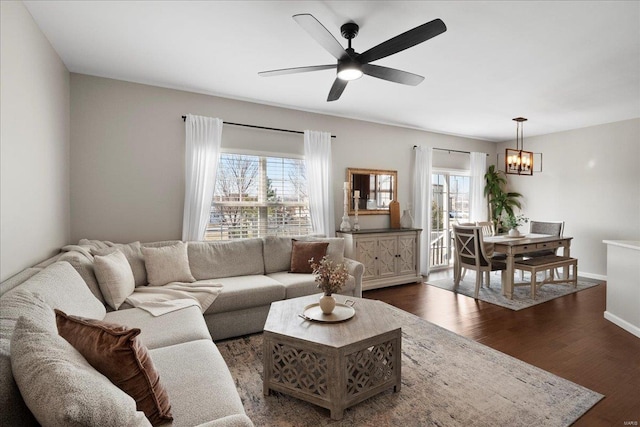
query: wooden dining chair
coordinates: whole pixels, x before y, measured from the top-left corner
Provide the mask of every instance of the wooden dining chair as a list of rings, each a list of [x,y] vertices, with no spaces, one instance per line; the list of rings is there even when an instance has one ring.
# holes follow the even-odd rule
[[[463,268],[476,271],[476,280],[475,285],[474,298],[478,298],[480,288],[484,278],[488,287],[490,282],[489,273],[493,271],[506,269],[506,262],[498,260],[493,260],[485,251],[482,232],[482,227],[476,226],[461,226],[453,225],[456,254],[456,261],[454,269],[454,292],[457,292],[460,280],[463,278],[461,273]],[[503,288],[504,286],[505,276],[503,273],[501,276]]]
[[[475,223],[476,226],[480,226],[482,228],[483,236],[485,237],[490,236],[494,236],[495,234],[495,230],[494,223],[490,221],[479,221]]]

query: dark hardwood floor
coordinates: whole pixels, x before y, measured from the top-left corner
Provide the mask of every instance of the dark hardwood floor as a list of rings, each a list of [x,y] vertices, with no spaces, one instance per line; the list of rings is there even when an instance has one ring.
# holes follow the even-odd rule
[[[416,283],[373,290],[364,292],[364,298],[379,299],[445,328],[600,393],[606,396],[576,422],[574,426],[638,426],[640,422],[640,339],[603,318],[606,302],[606,284],[601,285],[519,311],[514,311],[421,283]],[[430,279],[435,280],[451,276],[451,270],[431,274]]]

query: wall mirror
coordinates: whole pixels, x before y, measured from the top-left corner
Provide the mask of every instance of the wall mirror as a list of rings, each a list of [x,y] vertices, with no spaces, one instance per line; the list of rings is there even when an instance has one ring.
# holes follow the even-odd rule
[[[347,168],[347,181],[349,185],[350,202],[349,203],[349,214],[355,214],[355,205],[354,198],[355,194],[359,194],[358,213],[363,215],[372,214],[389,214],[389,203],[397,198],[397,171],[389,170],[363,169]]]

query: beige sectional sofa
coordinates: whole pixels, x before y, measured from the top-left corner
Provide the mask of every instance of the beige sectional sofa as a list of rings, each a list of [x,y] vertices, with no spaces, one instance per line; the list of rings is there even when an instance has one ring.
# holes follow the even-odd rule
[[[91,251],[113,245],[105,242],[82,240],[79,245],[66,247],[62,253],[38,265],[23,271],[0,285],[0,426],[37,425],[34,414],[40,418],[43,411],[52,417],[60,403],[63,414],[80,395],[82,411],[92,414],[115,413],[123,418],[101,422],[96,418],[96,425],[119,424],[148,425],[147,419],[135,410],[135,402],[117,387],[83,390],[85,383],[73,384],[72,389],[53,393],[60,384],[50,380],[31,384],[22,379],[18,389],[12,369],[11,341],[18,319],[23,316],[17,340],[29,335],[22,330],[25,323],[38,325],[45,331],[53,331],[51,339],[63,347],[69,344],[56,334],[54,308],[69,314],[140,329],[139,339],[146,347],[169,397],[174,426],[252,426],[251,420],[246,416],[232,377],[212,339],[222,339],[261,331],[272,301],[318,293],[312,274],[290,274],[291,238],[268,237],[225,242],[191,242],[187,245],[189,268],[196,281],[212,281],[222,285],[219,295],[203,314],[199,307],[191,306],[156,317],[144,310],[130,307],[125,302],[116,312],[106,305],[93,269]],[[328,242],[327,256],[347,266],[350,277],[342,293],[361,297],[362,263],[343,258],[344,244],[341,238],[323,239]],[[177,242],[156,242],[141,245],[146,248],[167,246]],[[120,402],[118,411],[106,411],[112,401]],[[13,368],[20,370],[20,364],[13,360]],[[86,394],[98,394],[87,401]],[[298,239],[319,240],[305,237]]]

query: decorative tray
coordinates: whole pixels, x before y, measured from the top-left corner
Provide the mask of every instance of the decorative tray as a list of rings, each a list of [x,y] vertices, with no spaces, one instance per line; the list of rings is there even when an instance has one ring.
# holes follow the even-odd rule
[[[318,302],[306,306],[303,313],[298,315],[302,318],[309,321],[314,321],[328,323],[333,323],[342,322],[350,319],[356,314],[352,304],[337,303],[332,313],[330,314],[324,314],[321,309]],[[356,303],[354,301],[348,300],[346,302]]]

